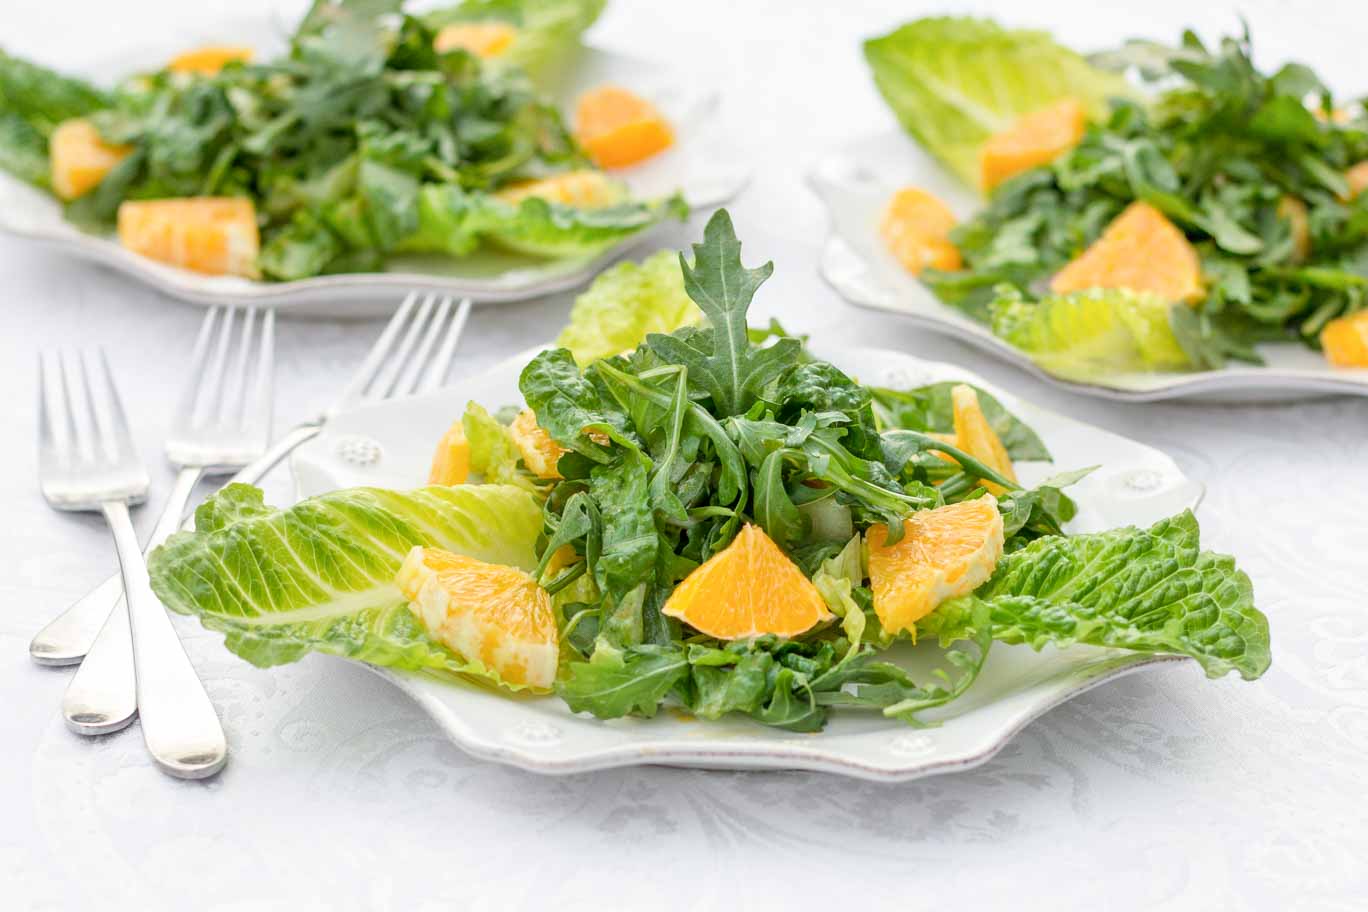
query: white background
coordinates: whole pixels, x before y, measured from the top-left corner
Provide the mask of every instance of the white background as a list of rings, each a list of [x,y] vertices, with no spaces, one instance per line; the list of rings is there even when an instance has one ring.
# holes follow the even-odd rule
[[[731,207],[749,260],[776,259],[776,278],[761,292],[758,310],[825,339],[881,344],[967,365],[1041,403],[1165,449],[1210,490],[1199,514],[1208,546],[1237,553],[1273,626],[1275,665],[1259,683],[1206,682],[1193,667],[1166,668],[1113,683],[1046,715],[980,771],[882,787],[815,774],[751,774],[642,769],[551,779],[472,761],[447,743],[425,716],[364,669],[320,657],[266,672],[247,667],[190,626],[187,645],[223,715],[232,752],[228,769],[212,783],[176,783],[148,765],[137,730],[85,741],[65,731],[56,710],[69,673],[30,665],[25,646],[35,628],[114,569],[113,551],[99,519],[50,512],[37,494],[34,455],[36,350],[65,343],[106,345],[160,495],[171,480],[159,452],[199,313],[109,273],[8,239],[0,239],[0,379],[8,430],[0,439],[0,595],[0,908],[434,910],[438,909],[997,908],[1363,910],[1368,900],[1368,399],[1290,405],[1116,405],[1064,395],[955,343],[843,305],[816,278],[815,259],[825,221],[801,174],[827,147],[892,125],[858,53],[859,40],[933,8],[915,3],[616,0],[592,34],[596,42],[699,70],[719,80],[758,170],[749,191]],[[265,2],[6,0],[0,38],[6,50],[67,67],[113,55],[122,46],[212,37],[216,23],[271,9]],[[1243,2],[1263,64],[1307,58],[1343,93],[1368,93],[1363,61],[1368,18],[1358,3]],[[955,4],[1054,29],[1067,42],[1090,48],[1133,34],[1171,40],[1185,23],[1210,36],[1237,27],[1234,13],[1213,3]],[[378,324],[287,323],[280,327],[278,427],[315,413],[363,354]],[[455,370],[470,373],[551,335],[564,320],[566,298],[477,311]],[[301,7],[291,2],[274,13],[290,22]]]

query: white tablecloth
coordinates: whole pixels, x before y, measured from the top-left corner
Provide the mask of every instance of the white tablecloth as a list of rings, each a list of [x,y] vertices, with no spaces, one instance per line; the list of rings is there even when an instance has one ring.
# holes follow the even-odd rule
[[[981,770],[889,787],[803,773],[740,774],[646,768],[549,779],[468,759],[401,695],[360,667],[321,657],[266,672],[244,665],[194,625],[183,625],[189,650],[222,714],[232,751],[227,771],[207,784],[172,781],[149,766],[137,730],[86,741],[65,731],[56,709],[69,672],[32,666],[25,649],[33,630],[115,568],[107,533],[97,517],[55,514],[42,503],[35,480],[35,350],[64,343],[106,345],[161,495],[171,479],[159,453],[199,313],[98,269],[0,238],[0,367],[9,426],[0,455],[2,609],[0,617],[0,908],[438,910],[588,909],[1028,908],[1360,910],[1368,903],[1368,399],[1248,406],[1181,405],[1119,406],[1057,392],[961,346],[843,305],[814,274],[824,217],[800,179],[806,163],[847,136],[891,125],[858,55],[858,40],[916,12],[914,4],[732,0],[650,4],[618,0],[594,33],[600,42],[706,70],[728,85],[727,103],[759,165],[751,189],[732,208],[750,260],[774,257],[778,268],[758,307],[795,329],[962,362],[1040,402],[1165,449],[1209,489],[1200,514],[1207,546],[1238,554],[1273,625],[1275,665],[1259,683],[1208,682],[1192,667],[1163,668],[1102,687],[1044,716]],[[207,25],[263,3],[51,2],[6,5],[5,49],[61,64],[154,31],[203,35]],[[1368,17],[1357,3],[1242,2],[1265,62],[1310,55],[1340,89],[1368,92],[1361,64]],[[1189,21],[1209,35],[1236,26],[1232,12],[1189,3],[1002,4],[977,4],[1090,46],[1133,33],[1168,39]],[[316,412],[365,351],[378,324],[288,323],[280,327],[278,427]],[[472,372],[550,335],[563,321],[565,298],[476,312],[456,372]]]

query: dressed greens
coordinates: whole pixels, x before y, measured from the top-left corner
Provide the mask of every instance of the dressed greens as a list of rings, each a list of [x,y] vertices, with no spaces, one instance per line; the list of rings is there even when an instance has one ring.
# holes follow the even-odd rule
[[[1011,462],[1049,459],[1041,439],[995,398],[960,385],[935,384],[909,390],[869,388],[807,353],[804,342],[779,330],[750,331],[745,314],[773,267],[746,268],[728,214],[715,213],[691,257],[678,257],[679,281],[707,319],[647,335],[626,352],[576,362],[570,350],[549,347],[532,358],[520,375],[521,394],[530,410],[511,423],[472,403],[461,424],[470,467],[484,482],[422,488],[406,494],[363,489],[326,494],[278,511],[264,506],[253,488],[229,487],[200,508],[197,531],[177,535],[150,557],[153,588],[168,606],[227,634],[226,646],[251,662],[269,666],[313,649],[393,667],[500,678],[474,656],[461,656],[397,607],[405,601],[392,581],[413,545],[444,549],[525,570],[553,600],[560,655],[554,690],[573,709],[604,718],[654,714],[667,702],[708,720],[733,713],[791,731],[818,731],[832,711],[871,711],[912,723],[969,689],[996,641],[1065,647],[1077,643],[1192,656],[1210,673],[1258,677],[1270,664],[1268,628],[1246,577],[1229,558],[1199,550],[1197,521],[1187,512],[1152,526],[1073,535],[1064,532],[1077,508],[1064,491],[1088,470],[1064,473],[1028,490],[1013,480]],[[797,636],[709,637],[666,608],[681,582],[728,549],[745,527],[758,528],[820,593],[826,619]],[[906,629],[887,629],[871,581],[871,528],[895,545],[912,520],[956,507],[986,507],[999,536],[996,563],[983,584],[947,599]],[[889,657],[889,646],[918,635],[942,643],[938,674],[918,679]],[[968,391],[1006,455],[997,463],[967,439],[949,436]],[[620,287],[639,293],[634,273],[603,278],[590,296]],[[541,442],[527,450],[527,414],[534,415]],[[537,466],[550,440],[556,445],[554,467]],[[635,293],[622,301],[629,313],[643,306]],[[668,290],[661,306],[679,314]]]

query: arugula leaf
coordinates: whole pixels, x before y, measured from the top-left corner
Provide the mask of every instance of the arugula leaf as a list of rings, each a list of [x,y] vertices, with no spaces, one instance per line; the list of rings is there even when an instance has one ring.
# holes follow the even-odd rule
[[[689,674],[689,665],[683,649],[673,646],[639,645],[623,651],[599,648],[588,662],[570,662],[563,677],[557,683],[556,690],[573,712],[589,712],[601,719],[617,718],[628,715],[654,716],[664,697]]]
[[[87,115],[108,107],[112,100],[105,92],[86,82],[0,51],[0,111],[15,114],[45,138],[62,121]]]
[[[957,381],[945,381],[908,390],[896,390],[884,388],[868,388],[882,429],[897,428],[926,432],[949,433],[954,432],[952,394],[953,387],[961,384]],[[1009,411],[991,393],[974,386],[978,401],[991,428],[1003,443],[1013,461],[1050,461],[1052,457],[1039,436],[1025,423]]]
[[[48,187],[50,182],[50,169],[46,137],[17,112],[4,109],[0,100],[0,168],[26,182],[42,188]]]

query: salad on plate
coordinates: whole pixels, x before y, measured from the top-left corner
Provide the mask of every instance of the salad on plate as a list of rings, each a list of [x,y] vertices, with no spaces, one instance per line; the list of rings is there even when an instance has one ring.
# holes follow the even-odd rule
[[[520,373],[521,402],[471,402],[435,447],[428,485],[410,490],[340,489],[275,509],[252,486],[230,485],[197,509],[194,531],[176,534],[149,559],[153,588],[168,607],[224,634],[227,648],[258,666],[291,662],[313,652],[563,700],[570,710],[604,719],[655,715],[662,706],[704,720],[737,714],[783,730],[818,731],[831,713],[872,713],[913,725],[969,690],[996,642],[1066,649],[1076,644],[1192,657],[1211,676],[1259,677],[1270,665],[1269,627],[1233,558],[1201,550],[1197,520],[1186,511],[1152,525],[1069,535],[1076,505],[1066,490],[1091,470],[1076,466],[1028,488],[1018,482],[1018,465],[1051,458],[1039,436],[991,395],[966,383],[938,383],[911,389],[871,388],[818,358],[779,326],[749,327],[746,312],[773,266],[746,267],[727,212],[715,213],[691,256],[666,252],[604,273],[579,300],[559,343],[536,352]],[[935,651],[935,672],[914,675],[901,659],[910,647]]]
[[[587,260],[664,219],[686,214],[680,196],[639,199],[612,172],[655,156],[674,143],[672,127],[650,101],[617,84],[596,85],[579,96],[571,125],[549,99],[542,84],[601,12],[604,0],[471,0],[416,16],[403,13],[403,0],[316,0],[277,60],[258,60],[250,47],[214,46],[189,50],[154,71],[134,74],[109,90],[0,52],[0,168],[62,200],[67,220],[98,235],[114,234],[123,247],[145,257],[203,274],[286,282],[325,274],[378,272],[397,255],[462,258],[487,249],[547,260]]]
[[[1368,185],[1368,112],[1362,101],[1339,101],[1308,66],[1291,62],[1268,74],[1254,67],[1249,34],[1208,47],[1189,31],[1175,48],[1136,40],[1115,51],[1083,56],[1037,31],[1011,30],[978,18],[931,18],[911,22],[864,45],[876,84],[906,131],[963,183],[985,197],[976,212],[960,222],[943,200],[916,186],[903,187],[888,200],[877,229],[884,248],[938,297],[1061,378],[1084,381],[1114,372],[1188,372],[1218,369],[1231,361],[1263,363],[1257,346],[1275,341],[1318,348],[1334,368],[1368,368]]]

